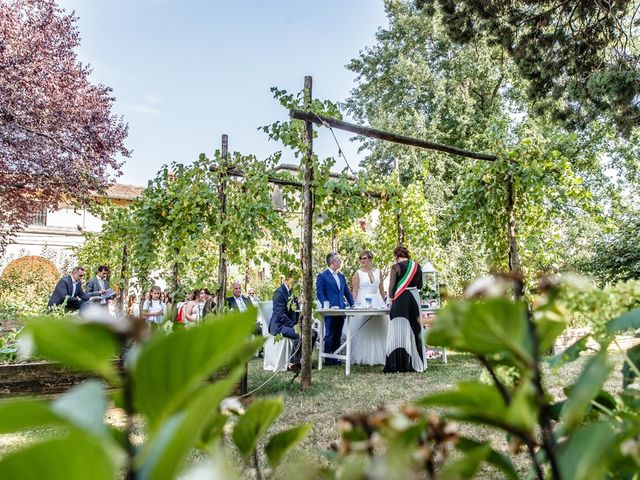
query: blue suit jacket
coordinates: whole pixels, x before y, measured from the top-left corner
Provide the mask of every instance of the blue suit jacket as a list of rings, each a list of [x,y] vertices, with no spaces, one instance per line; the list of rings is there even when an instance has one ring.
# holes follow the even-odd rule
[[[318,275],[316,283],[316,287],[317,297],[321,304],[325,304],[323,303],[328,300],[331,307],[338,306],[341,310],[347,306],[345,302],[345,296],[349,306],[354,305],[354,300],[343,274],[338,271],[338,275],[340,282],[340,289],[338,286],[332,274],[329,269],[327,269]]]
[[[283,283],[275,292],[273,298],[273,308],[272,315],[269,322],[269,333],[272,335],[281,334],[288,338],[298,339],[299,335],[295,331],[295,326],[298,322],[298,313],[297,311],[299,307],[297,299],[293,296],[292,292],[287,290],[286,286]]]
[[[70,275],[66,275],[60,279],[55,288],[53,293],[50,298],[48,303],[48,307],[56,305],[62,305],[66,298],[71,296],[73,289],[72,279]],[[78,282],[76,289],[74,298],[78,297],[83,301],[87,301],[91,296],[91,294],[85,293],[82,288],[81,282]]]

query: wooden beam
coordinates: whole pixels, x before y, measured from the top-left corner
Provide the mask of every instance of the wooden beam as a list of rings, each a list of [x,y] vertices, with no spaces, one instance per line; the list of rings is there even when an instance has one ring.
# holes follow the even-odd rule
[[[303,183],[298,181],[281,179],[271,175],[268,175],[268,182],[277,185],[295,187],[293,188],[302,189],[303,187]],[[227,171],[227,175],[231,176],[243,178],[244,176],[244,172],[235,168],[232,168]],[[363,192],[369,196],[375,198],[380,199],[384,198],[380,192],[368,191]]]
[[[486,154],[474,152],[455,147],[392,133],[368,127],[364,127],[311,112],[294,109],[289,111],[291,118],[308,122],[312,122],[322,126],[335,128],[368,137],[421,148],[439,151],[473,159],[491,161],[498,160],[495,155]]]

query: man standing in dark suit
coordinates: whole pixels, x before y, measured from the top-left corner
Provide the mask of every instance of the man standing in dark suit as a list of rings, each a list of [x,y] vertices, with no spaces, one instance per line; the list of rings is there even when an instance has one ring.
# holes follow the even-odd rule
[[[317,276],[316,287],[317,297],[322,307],[342,309],[354,305],[354,300],[343,274],[338,271],[341,266],[341,258],[335,253],[329,253],[326,258],[328,268]],[[341,339],[342,331],[345,320],[345,316],[326,316],[324,319],[325,325],[324,348],[324,353],[332,353],[339,348]],[[339,364],[337,359],[330,358],[325,361],[327,366]]]
[[[104,290],[95,292],[91,294],[83,292],[81,281],[85,274],[84,268],[76,266],[70,275],[62,277],[57,284],[48,302],[48,307],[62,305],[66,302],[65,310],[70,311],[77,310],[93,296],[103,295]]]
[[[86,293],[94,295],[94,291],[95,292],[105,291],[109,289],[109,283],[107,279],[110,272],[110,268],[105,265],[98,266],[98,268],[96,276],[87,282],[86,289]],[[101,298],[99,302],[103,305],[107,305],[107,298]]]
[[[249,298],[242,295],[242,290],[240,282],[232,282],[232,296],[227,299],[227,303],[230,308],[243,312],[247,310],[252,304]]]

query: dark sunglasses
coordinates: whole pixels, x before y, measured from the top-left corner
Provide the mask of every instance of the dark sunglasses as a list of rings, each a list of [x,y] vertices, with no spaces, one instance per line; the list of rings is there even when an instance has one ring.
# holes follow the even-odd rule
[[[361,260],[370,259],[373,257],[368,257],[368,256],[366,257],[362,257],[358,258]]]

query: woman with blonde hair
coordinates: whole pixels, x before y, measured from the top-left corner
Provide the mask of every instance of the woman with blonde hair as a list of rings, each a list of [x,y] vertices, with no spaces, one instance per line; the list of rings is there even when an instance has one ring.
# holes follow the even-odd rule
[[[385,315],[361,315],[352,317],[350,324],[352,334],[351,349],[351,359],[353,364],[372,365],[381,365],[385,363],[388,322]],[[362,307],[368,307],[378,309],[386,308],[383,296],[383,288],[380,270],[373,266],[373,253],[369,250],[363,250],[359,256],[360,267],[354,274],[352,284],[352,291],[356,304]]]

